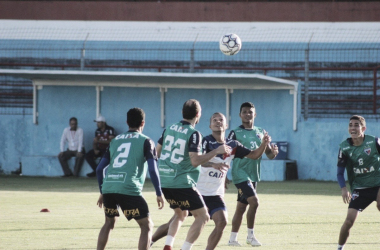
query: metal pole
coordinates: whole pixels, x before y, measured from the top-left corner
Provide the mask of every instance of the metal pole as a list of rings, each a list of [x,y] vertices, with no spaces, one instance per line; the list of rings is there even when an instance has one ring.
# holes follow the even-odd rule
[[[373,114],[376,114],[377,112],[377,69],[379,68],[375,68],[373,72],[373,78],[374,76],[373,85]]]
[[[83,47],[81,51],[80,67],[81,70],[84,70],[85,64],[85,45],[89,35],[89,34],[88,32],[84,42],[83,43]]]
[[[167,88],[161,87],[160,86],[161,98],[161,127],[164,128],[165,126],[165,92],[167,92]]]
[[[304,119],[307,120],[308,118],[308,114],[309,96],[309,49],[305,50],[305,77],[304,98]]]
[[[38,94],[37,86],[35,82],[33,80],[33,124],[38,124],[37,116],[38,116],[37,102]]]
[[[313,33],[312,33],[308,43],[307,45],[307,49],[305,51],[305,88],[304,93],[305,97],[304,106],[304,119],[307,120],[309,111],[308,112],[309,104],[309,51],[310,43],[312,39],[313,35]]]
[[[194,58],[194,49],[191,49],[190,52],[190,73],[194,73],[194,63],[195,65]]]
[[[199,33],[198,33],[193,43],[192,49],[190,49],[190,73],[194,73],[195,61],[194,54],[194,50],[195,44],[197,40]]]

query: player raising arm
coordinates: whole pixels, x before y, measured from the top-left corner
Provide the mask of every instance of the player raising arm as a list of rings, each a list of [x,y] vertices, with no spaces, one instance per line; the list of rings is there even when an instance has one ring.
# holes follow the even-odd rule
[[[191,99],[184,103],[182,110],[183,120],[166,128],[158,142],[157,149],[160,156],[159,166],[159,170],[163,193],[170,206],[174,211],[173,219],[169,226],[164,249],[169,250],[173,247],[175,236],[190,211],[195,219],[188,232],[186,239],[181,248],[183,250],[187,250],[191,249],[193,244],[198,238],[209,218],[203,199],[196,187],[199,176],[200,169],[199,165],[205,163],[218,154],[230,153],[230,147],[223,145],[208,153],[203,155],[201,143],[202,139],[201,134],[194,128],[201,116],[201,106],[197,100]]]
[[[263,142],[259,148],[255,150],[250,150],[237,141],[225,138],[225,131],[227,127],[226,119],[224,115],[220,113],[214,113],[210,120],[210,127],[213,133],[203,138],[202,144],[204,153],[208,153],[213,151],[222,145],[226,145],[232,148],[231,153],[227,154],[219,154],[206,163],[201,166],[199,179],[197,183],[197,187],[203,198],[207,207],[210,218],[214,221],[215,227],[208,239],[206,250],[211,250],[215,249],[221,238],[227,223],[227,215],[226,206],[223,198],[224,196],[225,179],[226,173],[230,165],[231,161],[234,157],[241,158],[248,157],[252,159],[258,159],[264,152],[266,147],[270,141],[270,137],[267,135],[263,138]],[[174,220],[174,215],[169,222],[159,227],[154,234],[151,241],[154,242],[165,236],[168,232],[169,224]]]
[[[380,184],[380,139],[370,135],[365,135],[366,125],[365,119],[361,116],[355,115],[349,119],[348,131],[351,137],[341,142],[339,151],[338,160],[337,178],[340,186],[344,203],[349,203],[347,215],[340,231],[338,245],[338,250],[342,250],[347,241],[351,227],[352,227],[360,211],[362,211],[374,201],[376,201],[378,210],[380,210],[380,194],[379,190]],[[344,176],[344,170],[346,170],[351,192],[347,189]]]
[[[261,166],[261,157],[254,160],[245,158],[241,159],[236,157],[233,161],[232,176],[232,180],[238,190],[238,195],[236,209],[232,221],[232,228],[228,245],[233,246],[241,246],[237,239],[239,230],[242,223],[243,216],[248,206],[247,216],[247,234],[246,243],[255,246],[261,246],[261,244],[256,238],[254,232],[254,225],[256,214],[259,204],[259,199],[256,191],[257,189],[257,184],[260,180]],[[255,106],[251,102],[246,102],[241,105],[239,115],[243,124],[233,130],[230,131],[228,138],[238,141],[246,147],[250,149],[254,149],[259,148],[265,135],[266,131],[263,129],[254,125],[256,114]],[[274,159],[278,153],[277,145],[268,145],[264,151],[269,159]]]

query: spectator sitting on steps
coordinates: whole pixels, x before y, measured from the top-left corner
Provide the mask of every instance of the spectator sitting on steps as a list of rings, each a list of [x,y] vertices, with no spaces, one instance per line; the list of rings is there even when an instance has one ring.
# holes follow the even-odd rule
[[[96,177],[96,172],[97,164],[95,160],[100,157],[102,157],[112,139],[115,138],[115,132],[113,127],[107,125],[105,117],[104,117],[100,115],[93,121],[97,123],[97,128],[95,132],[95,137],[93,141],[93,149],[88,152],[85,156],[86,160],[93,170],[93,172],[87,174],[88,177]]]

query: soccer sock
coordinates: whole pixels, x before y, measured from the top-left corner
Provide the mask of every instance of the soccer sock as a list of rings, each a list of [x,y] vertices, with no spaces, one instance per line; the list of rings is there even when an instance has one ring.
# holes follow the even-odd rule
[[[338,244],[337,250],[343,250],[344,246],[345,245],[340,245]]]
[[[237,241],[238,232],[231,232],[230,237],[230,241],[229,239],[230,242]]]
[[[174,239],[175,239],[173,236],[167,235],[165,243],[165,245],[171,246],[172,247],[174,243]]]
[[[247,230],[248,235],[247,238],[252,238],[254,235],[254,229],[252,228],[253,229],[249,228]]]
[[[193,245],[193,244],[186,241],[185,241],[182,246],[181,249],[184,250],[191,250],[191,249]]]

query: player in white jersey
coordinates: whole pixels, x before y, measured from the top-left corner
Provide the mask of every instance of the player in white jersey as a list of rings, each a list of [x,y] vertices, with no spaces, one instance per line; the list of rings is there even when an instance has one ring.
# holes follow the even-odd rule
[[[224,115],[220,113],[214,113],[210,120],[210,127],[213,133],[203,138],[202,147],[203,145],[203,153],[207,153],[224,144],[231,147],[231,153],[229,154],[218,155],[213,158],[207,163],[202,165],[200,175],[197,184],[197,188],[204,200],[207,207],[210,218],[215,222],[215,227],[208,239],[206,250],[210,250],[215,249],[222,236],[227,223],[227,215],[226,206],[223,199],[225,190],[225,177],[231,162],[234,157],[241,158],[247,157],[253,159],[258,159],[264,152],[268,143],[270,143],[271,138],[267,135],[263,138],[263,142],[261,146],[255,150],[250,150],[237,141],[225,138],[225,131],[227,127],[226,119]],[[162,225],[157,229],[152,238],[152,243],[165,236],[172,219],[167,223]]]

